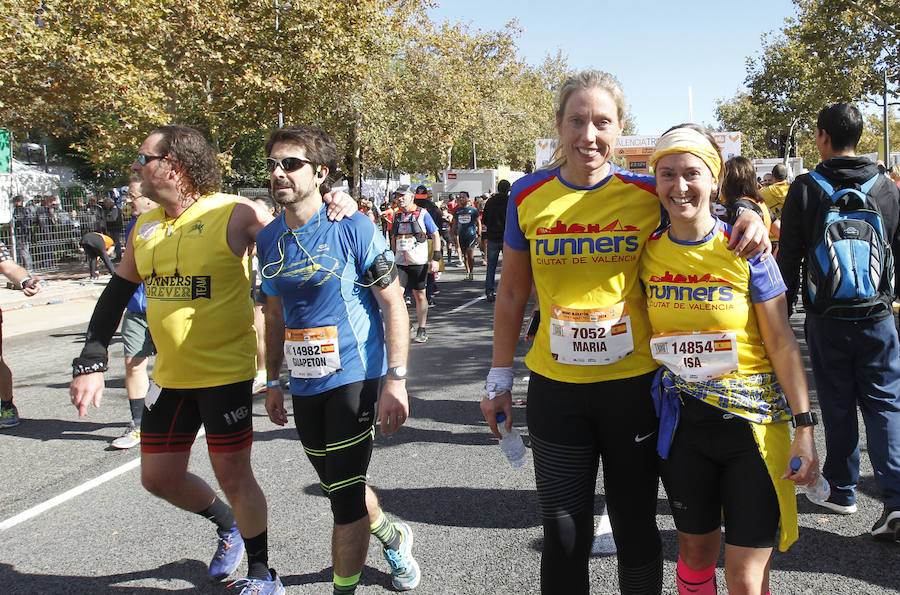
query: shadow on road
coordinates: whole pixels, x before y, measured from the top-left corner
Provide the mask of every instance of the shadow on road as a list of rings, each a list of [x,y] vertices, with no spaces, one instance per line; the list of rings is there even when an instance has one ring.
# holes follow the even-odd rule
[[[113,427],[124,427],[122,422],[99,423],[81,420],[63,420],[57,419],[23,418],[20,425],[4,431],[4,435],[37,440],[44,442],[55,440],[88,440],[104,442],[109,442],[109,437],[91,433]]]
[[[185,582],[191,585],[180,588],[168,588],[163,591],[169,593],[218,593],[225,592],[225,584],[211,583],[207,575],[207,565],[199,561],[184,559],[151,569],[101,576],[85,576],[42,574],[21,574],[10,564],[0,564],[0,582],[3,586],[2,590],[4,594],[25,594],[44,593],[81,595],[86,593],[105,594],[121,594],[158,593],[162,591],[159,587],[160,582],[172,581]],[[153,581],[146,586],[134,583],[139,581]]]

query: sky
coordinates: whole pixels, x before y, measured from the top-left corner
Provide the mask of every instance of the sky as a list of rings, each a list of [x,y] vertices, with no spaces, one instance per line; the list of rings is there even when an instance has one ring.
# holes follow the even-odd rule
[[[702,124],[717,124],[714,112],[717,100],[729,99],[744,89],[747,57],[760,55],[762,33],[779,31],[786,19],[796,14],[791,0],[757,0],[753,2],[727,2],[702,0],[626,2],[571,0],[441,0],[439,7],[430,11],[433,21],[447,20],[469,24],[474,29],[491,30],[502,29],[513,17],[524,30],[517,42],[520,57],[532,64],[541,63],[545,55],[561,50],[571,69],[593,68],[610,72],[620,80],[640,135],[658,135],[671,126],[689,120],[689,86],[693,97],[693,121]]]

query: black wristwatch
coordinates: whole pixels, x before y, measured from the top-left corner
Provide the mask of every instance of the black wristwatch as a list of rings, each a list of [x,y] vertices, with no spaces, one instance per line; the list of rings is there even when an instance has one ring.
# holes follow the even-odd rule
[[[818,424],[818,418],[814,412],[807,412],[799,414],[792,416],[792,424],[795,428],[805,426],[814,426]]]
[[[386,374],[390,377],[397,380],[405,380],[407,377],[407,368],[404,366],[396,366],[394,367],[388,368]]]

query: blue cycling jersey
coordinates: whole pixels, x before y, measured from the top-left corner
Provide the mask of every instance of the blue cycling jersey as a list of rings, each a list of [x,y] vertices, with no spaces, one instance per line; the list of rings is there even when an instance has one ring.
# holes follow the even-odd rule
[[[314,395],[350,383],[384,376],[387,361],[381,312],[371,288],[366,286],[364,274],[380,253],[393,260],[383,236],[367,216],[359,212],[339,222],[332,222],[327,219],[324,205],[307,224],[295,230],[288,229],[283,213],[260,232],[256,239],[263,293],[281,298],[287,332],[299,329],[329,329],[329,333],[336,333],[339,368],[317,377],[295,377],[292,367],[291,392],[296,395]],[[319,343],[315,344],[317,352],[323,350],[322,359],[334,354],[335,345]],[[296,349],[311,349],[309,342]]]

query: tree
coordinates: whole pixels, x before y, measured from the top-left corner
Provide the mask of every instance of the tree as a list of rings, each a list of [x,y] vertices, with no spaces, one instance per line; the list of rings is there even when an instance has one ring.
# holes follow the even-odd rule
[[[746,84],[750,92],[720,103],[716,113],[722,124],[740,127],[752,144],[750,150],[772,152],[763,141],[768,137],[795,135],[799,141],[798,152],[808,164],[819,161],[814,142],[814,124],[817,113],[826,105],[835,101],[865,102],[881,91],[882,72],[886,67],[895,86],[898,79],[898,53],[900,41],[897,23],[900,16],[900,0],[795,0],[797,17],[788,20],[780,32],[762,36],[763,50],[761,55],[748,59]]]
[[[124,176],[143,137],[154,127],[169,123],[188,124],[205,132],[218,150],[227,181],[260,183],[264,135],[282,113],[286,124],[307,123],[323,126],[334,136],[343,155],[343,172],[355,181],[365,169],[400,167],[407,171],[439,171],[448,164],[465,165],[470,158],[473,137],[482,165],[504,163],[526,169],[533,156],[533,141],[552,128],[551,100],[566,62],[559,55],[534,68],[518,59],[515,40],[519,30],[514,21],[498,31],[473,30],[465,25],[430,22],[427,13],[431,0],[308,0],[302,4],[277,0],[211,0],[201,3],[139,5],[123,0],[73,0],[39,8],[23,0],[0,0],[0,60],[6,75],[0,82],[0,120],[21,137],[26,130],[64,140],[72,156],[94,167],[84,176],[99,185]]]

